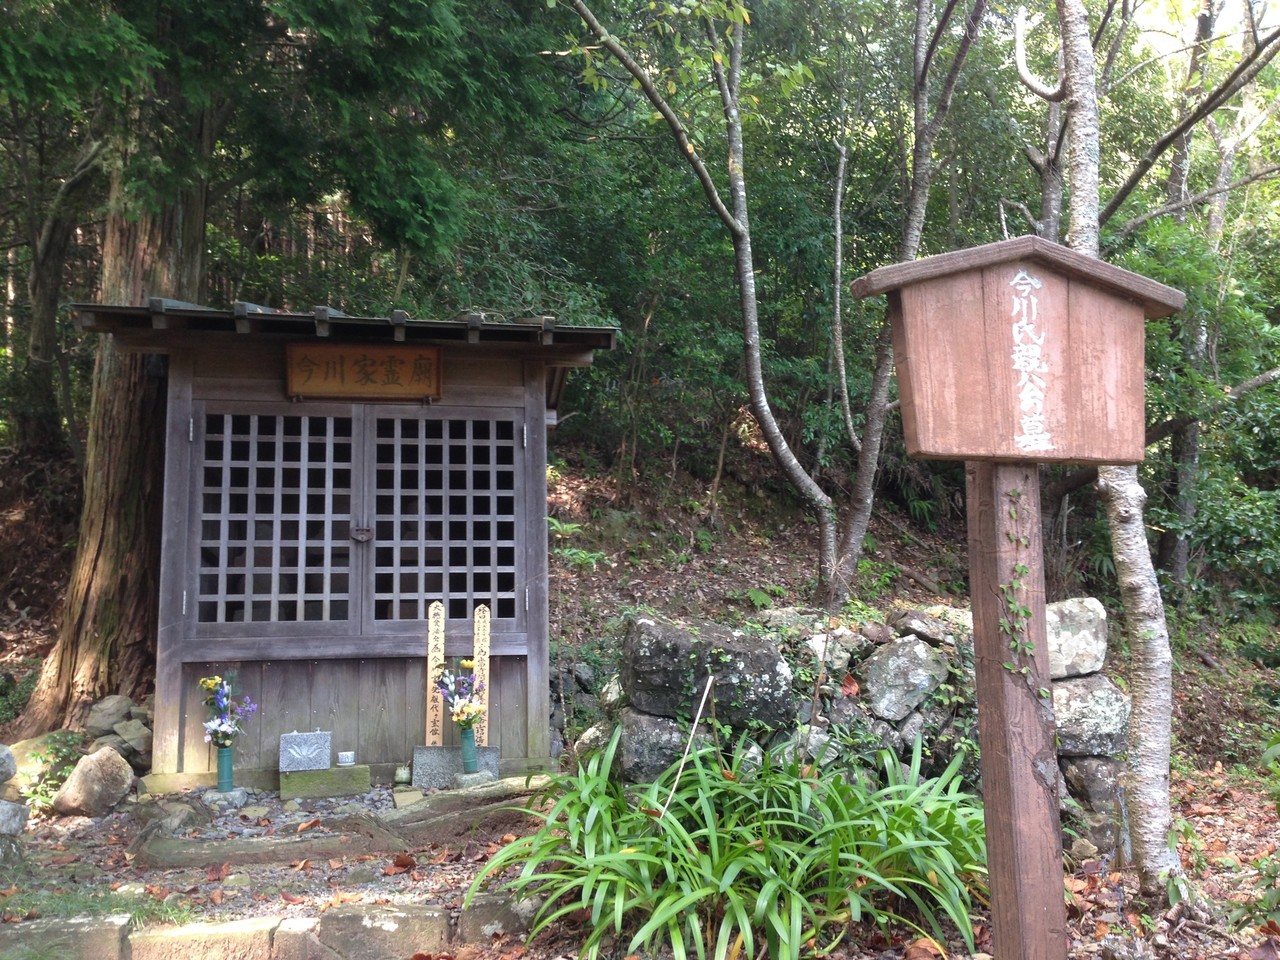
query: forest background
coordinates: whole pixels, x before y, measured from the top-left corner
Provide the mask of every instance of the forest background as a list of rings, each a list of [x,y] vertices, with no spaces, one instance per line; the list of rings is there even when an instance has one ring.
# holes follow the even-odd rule
[[[812,522],[812,600],[838,607],[876,575],[865,547],[874,504],[922,530],[963,539],[962,465],[906,460],[897,421],[882,301],[850,302],[847,281],[879,265],[1027,233],[1062,239],[1068,143],[1080,105],[1052,88],[1062,66],[1055,10],[1034,8],[1018,71],[1015,9],[999,4],[860,2],[494,3],[477,10],[449,2],[394,0],[374,12],[351,0],[157,4],[19,0],[0,13],[0,236],[5,305],[0,334],[0,426],[7,483],[82,511],[60,636],[25,717],[29,730],[75,721],[97,695],[146,689],[153,640],[159,381],[144,361],[75,335],[68,304],[162,296],[224,307],[236,300],[303,310],[322,303],[354,314],[519,319],[552,313],[560,324],[617,324],[622,347],[575,376],[554,449],[610,481],[619,506],[679,473],[699,483],[692,550],[714,545],[726,485],[746,486]],[[1088,32],[1098,78],[1102,256],[1188,293],[1186,309],[1147,328],[1146,532],[1165,603],[1179,622],[1274,625],[1280,571],[1280,356],[1277,185],[1280,33],[1262,4],[1110,3],[1089,10]],[[1049,599],[1086,592],[1118,599],[1116,555],[1093,471],[1047,467],[1043,477]],[[963,569],[914,570],[937,590],[965,593]]]

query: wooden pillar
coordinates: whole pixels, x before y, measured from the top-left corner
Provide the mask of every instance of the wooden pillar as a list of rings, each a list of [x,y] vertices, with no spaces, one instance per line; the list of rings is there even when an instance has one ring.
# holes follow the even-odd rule
[[[1002,960],[1066,960],[1066,925],[1058,796],[1058,768],[1048,663],[1037,463],[968,462],[967,479],[971,598],[973,611],[981,768],[992,901],[994,954]]]

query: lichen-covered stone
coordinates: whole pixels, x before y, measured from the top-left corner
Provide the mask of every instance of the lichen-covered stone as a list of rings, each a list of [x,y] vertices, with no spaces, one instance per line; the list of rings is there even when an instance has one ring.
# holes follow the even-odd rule
[[[6,801],[0,801],[0,836],[17,836],[23,832],[29,815],[29,811],[25,804]]]
[[[1052,683],[1053,701],[1060,756],[1111,756],[1121,753],[1126,748],[1126,737],[1130,708],[1129,698],[1102,674],[1094,674],[1089,676],[1065,679]]]
[[[1070,599],[1048,604],[1045,609],[1050,670],[1051,678],[1055,680],[1089,675],[1101,670],[1106,656],[1108,635],[1106,610],[1096,598],[1087,597]]]
[[[17,762],[13,751],[6,745],[0,745],[0,783],[3,783],[13,778],[17,772]]]
[[[280,795],[283,800],[349,796],[368,792],[371,788],[370,769],[368,765],[354,765],[345,767],[334,767],[324,770],[281,771],[280,776]]]
[[[948,676],[948,662],[945,655],[917,637],[904,637],[880,648],[863,663],[865,682],[864,691],[871,711],[878,717],[895,723],[903,719],[926,699]]]
[[[766,638],[750,636],[714,623],[702,622],[686,627],[642,616],[631,621],[624,640],[620,678],[623,690],[632,706],[645,713],[664,718],[692,718],[697,709],[708,674],[714,675],[715,717],[733,728],[755,723],[776,727],[789,723],[794,716],[792,673],[774,642]]]

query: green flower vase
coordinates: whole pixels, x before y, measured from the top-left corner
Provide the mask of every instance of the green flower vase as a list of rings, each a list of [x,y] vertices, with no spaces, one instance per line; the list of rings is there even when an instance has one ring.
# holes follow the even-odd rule
[[[232,746],[217,746],[217,791],[224,793],[234,790],[233,777]]]
[[[470,727],[465,727],[460,730],[463,773],[470,774],[478,772],[478,756],[474,729]]]

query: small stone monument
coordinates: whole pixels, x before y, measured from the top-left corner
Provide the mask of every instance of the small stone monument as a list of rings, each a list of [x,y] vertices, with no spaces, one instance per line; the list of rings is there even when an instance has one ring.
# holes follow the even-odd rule
[[[282,773],[299,771],[328,769],[331,764],[332,737],[331,732],[317,730],[313,732],[295,732],[280,735],[279,769]]]
[[[280,738],[280,794],[281,800],[346,796],[368,792],[371,788],[371,775],[369,765],[332,765],[332,732],[316,730],[312,732],[282,734]]]

